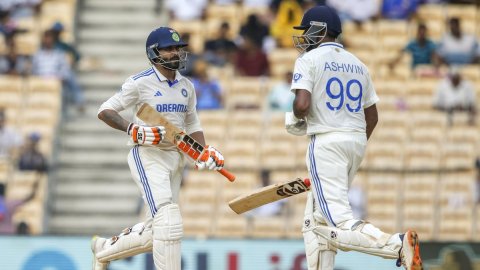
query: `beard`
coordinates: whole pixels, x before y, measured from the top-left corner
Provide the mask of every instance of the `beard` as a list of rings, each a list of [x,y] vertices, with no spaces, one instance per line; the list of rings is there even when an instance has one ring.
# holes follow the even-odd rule
[[[162,65],[165,67],[169,69],[175,70],[179,69],[180,65],[180,58],[178,55],[171,58],[172,59],[164,60],[166,62]]]

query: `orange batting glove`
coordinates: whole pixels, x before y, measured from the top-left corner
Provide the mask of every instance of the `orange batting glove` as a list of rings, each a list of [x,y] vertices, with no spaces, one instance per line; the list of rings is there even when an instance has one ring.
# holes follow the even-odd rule
[[[132,123],[130,123],[127,130],[127,134],[131,136],[134,143],[139,144],[154,145],[158,145],[162,141],[164,137],[166,132],[165,127],[161,126],[147,127],[149,126],[142,126]]]
[[[207,168],[210,170],[220,170],[223,168],[224,164],[224,158],[222,154],[216,149],[214,147],[210,146],[207,145],[197,161],[196,160],[195,165],[196,169],[201,170]]]

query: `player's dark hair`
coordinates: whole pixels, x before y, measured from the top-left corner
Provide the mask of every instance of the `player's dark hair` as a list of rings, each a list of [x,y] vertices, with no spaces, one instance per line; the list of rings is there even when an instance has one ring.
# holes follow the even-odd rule
[[[4,183],[0,183],[0,196],[5,196],[5,184]]]

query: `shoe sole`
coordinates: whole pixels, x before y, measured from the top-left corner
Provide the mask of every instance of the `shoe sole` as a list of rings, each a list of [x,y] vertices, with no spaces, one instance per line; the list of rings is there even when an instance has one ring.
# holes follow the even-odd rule
[[[421,261],[420,250],[419,239],[417,233],[413,231],[411,231],[408,235],[408,240],[409,244],[414,250],[414,254],[411,267],[409,270],[423,270],[422,259]]]

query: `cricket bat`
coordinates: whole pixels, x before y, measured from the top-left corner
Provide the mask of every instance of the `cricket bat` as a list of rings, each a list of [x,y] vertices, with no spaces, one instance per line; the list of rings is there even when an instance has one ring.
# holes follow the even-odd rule
[[[200,157],[203,152],[205,147],[198,142],[179,128],[168,121],[162,114],[158,112],[152,107],[145,103],[140,108],[137,113],[137,117],[146,123],[153,126],[160,125],[165,127],[166,134],[164,139],[174,144],[180,150],[188,156],[197,161]],[[231,181],[232,183],[235,179],[235,175],[223,168],[217,171]]]
[[[310,180],[307,178],[302,180],[301,178],[297,178],[294,180],[282,183],[273,184],[253,191],[249,194],[240,196],[230,201],[229,204],[230,208],[237,214],[241,214],[245,212],[261,206],[276,201],[298,194],[305,192],[310,190]]]

